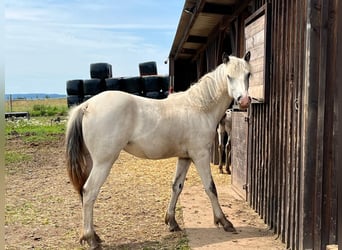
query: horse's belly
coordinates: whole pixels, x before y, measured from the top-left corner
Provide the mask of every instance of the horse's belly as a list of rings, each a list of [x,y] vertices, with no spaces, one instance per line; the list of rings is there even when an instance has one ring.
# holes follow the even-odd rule
[[[140,143],[135,142],[131,142],[127,144],[127,146],[123,149],[127,152],[138,157],[148,159],[163,159],[173,157],[188,157],[186,150],[181,148],[175,147],[167,147],[164,145],[157,145],[152,142]]]

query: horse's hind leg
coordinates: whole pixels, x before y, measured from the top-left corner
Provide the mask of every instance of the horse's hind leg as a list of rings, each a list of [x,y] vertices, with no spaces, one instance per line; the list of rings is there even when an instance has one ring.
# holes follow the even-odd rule
[[[214,218],[214,223],[217,224],[221,224],[223,227],[225,231],[234,232],[236,231],[232,224],[225,216],[223,212],[219,203],[218,198],[216,187],[211,174],[210,161],[210,155],[209,151],[205,153],[199,153],[198,156],[200,157],[193,159],[193,160],[200,176],[206,192],[211,202],[212,208],[213,208]]]
[[[88,178],[83,188],[82,208],[83,216],[83,234],[80,239],[80,243],[88,242],[90,249],[101,249],[101,244],[100,246],[101,241],[99,237],[96,233],[94,229],[93,222],[93,207],[101,187],[105,181],[109,173],[112,166],[112,162],[110,160],[109,162],[100,164],[95,162]]]
[[[223,173],[223,161],[222,157],[223,159],[224,145],[224,133],[218,132],[218,149],[219,165],[219,170],[222,175]]]
[[[165,216],[165,223],[169,225],[169,230],[172,231],[178,231],[181,229],[180,228],[175,218],[175,209],[178,198],[183,188],[186,175],[188,171],[191,161],[190,159],[184,158],[179,158],[177,162],[176,171],[173,182],[172,189],[171,197],[168,209]]]
[[[226,163],[225,161],[226,166],[226,170],[228,174],[231,174],[231,168],[230,170],[231,160],[231,143],[229,133],[228,136],[227,142],[225,147]]]

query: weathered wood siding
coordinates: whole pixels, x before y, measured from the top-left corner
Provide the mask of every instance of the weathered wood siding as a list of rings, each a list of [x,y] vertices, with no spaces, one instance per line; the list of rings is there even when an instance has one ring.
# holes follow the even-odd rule
[[[250,64],[253,70],[253,73],[250,78],[249,89],[249,93],[251,97],[255,98],[259,101],[265,101],[265,87],[268,87],[268,70],[267,59],[269,46],[268,41],[266,38],[268,34],[269,30],[267,29],[269,24],[270,14],[266,3],[265,5],[248,18],[245,22],[245,50],[251,52],[251,57]]]
[[[232,112],[232,128],[233,128],[231,136],[231,145],[234,149],[231,153],[231,165],[233,166],[232,171],[232,176],[231,180],[232,182],[232,186],[237,193],[243,198],[246,199],[247,162],[247,156],[246,151],[248,143],[248,112]]]
[[[336,83],[336,55],[337,44],[334,38],[336,31],[336,1],[272,0],[271,4],[272,12],[271,37],[270,79],[268,103],[262,104],[253,104],[250,109],[250,117],[248,159],[248,200],[251,205],[291,249],[325,249],[325,245],[336,243],[337,239],[337,210],[336,165],[333,158],[334,98],[334,91]]]
[[[232,133],[232,175],[233,185],[246,199],[270,227],[286,244],[288,249],[325,249],[328,244],[342,244],[342,202],[337,200],[338,195],[337,188],[341,189],[342,167],[341,109],[342,57],[342,1],[334,0],[253,0],[237,2],[237,5],[248,2],[248,9],[244,7],[234,19],[222,19],[229,20],[225,27],[223,21],[209,36],[205,45],[190,62],[192,73],[186,73],[198,78],[221,63],[221,51],[231,51],[233,55],[242,57],[246,50],[252,50],[254,80],[251,81],[251,92],[254,97],[263,97],[264,103],[253,103],[247,113],[234,112]],[[258,12],[267,5],[269,19],[258,20]],[[175,65],[179,73],[185,73],[189,67],[185,67],[189,62],[180,62]],[[214,142],[213,153],[213,162],[217,163],[217,146]],[[255,27],[247,20],[256,15]],[[268,23],[264,32],[260,29],[264,21]],[[261,49],[263,43],[266,44],[266,51]],[[192,71],[195,63],[196,70]]]

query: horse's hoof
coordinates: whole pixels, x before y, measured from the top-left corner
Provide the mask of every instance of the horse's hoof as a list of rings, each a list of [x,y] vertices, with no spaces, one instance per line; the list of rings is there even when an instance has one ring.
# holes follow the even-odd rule
[[[223,224],[222,224],[225,231],[227,232],[231,232],[235,233],[237,232],[232,223],[228,220]]]
[[[83,236],[79,239],[79,243],[82,245],[83,245],[88,242],[85,236]]]
[[[100,237],[96,234],[96,231],[94,234],[95,239],[97,243],[101,243],[102,241]]]
[[[84,235],[81,237],[79,241],[81,245],[83,245],[87,242],[90,247],[89,248],[89,250],[101,250],[102,248],[101,244],[100,244],[102,241],[99,236],[98,236],[95,232],[93,237],[91,237]]]
[[[224,230],[227,232],[237,233],[236,229],[232,226],[234,225],[226,225],[225,227],[224,225]]]
[[[89,250],[102,250],[102,246],[101,245],[97,245],[95,246],[89,247]]]
[[[169,227],[169,231],[172,232],[182,231],[178,224],[177,225],[171,226]]]
[[[165,216],[165,224],[168,225],[169,225],[169,230],[170,232],[181,231],[181,230],[176,220],[175,221],[175,216],[173,215],[171,216],[170,214],[166,213]]]
[[[219,225],[221,224],[226,232],[234,232],[232,233],[236,232],[236,230],[231,222],[224,217],[222,218],[224,219],[220,219],[216,217],[214,217],[214,224],[218,226]]]

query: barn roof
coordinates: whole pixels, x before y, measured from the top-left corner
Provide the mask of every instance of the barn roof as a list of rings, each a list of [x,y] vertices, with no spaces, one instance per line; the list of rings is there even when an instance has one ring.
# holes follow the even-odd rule
[[[183,9],[170,53],[169,58],[178,59],[192,59],[197,57],[197,56],[206,46],[210,37],[218,31],[226,29],[229,27],[230,22],[235,19],[248,4],[251,0],[186,0]]]

